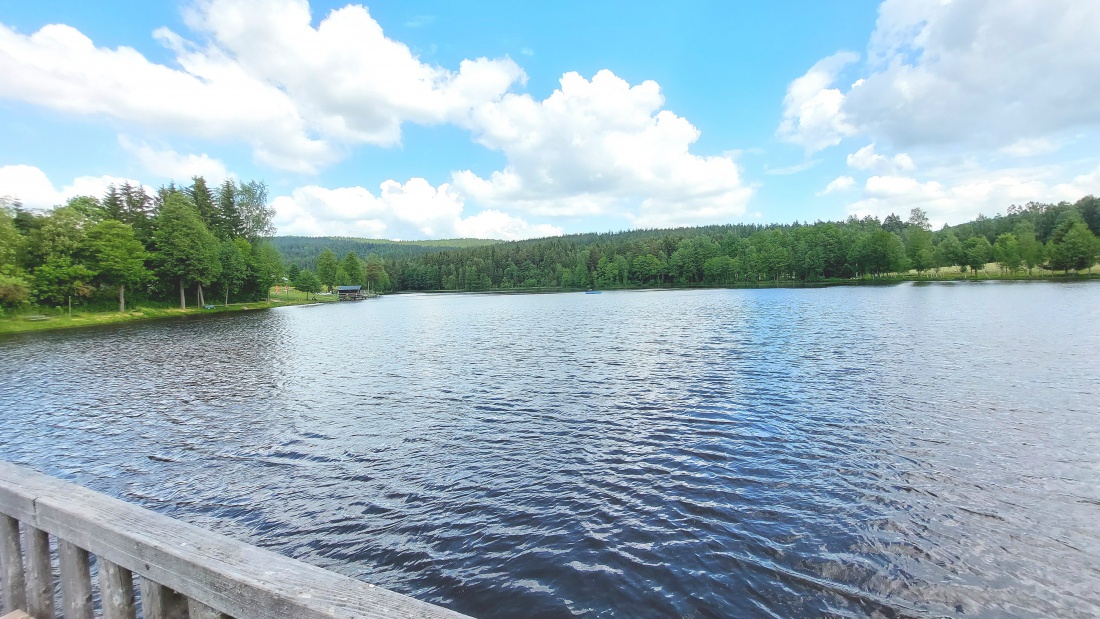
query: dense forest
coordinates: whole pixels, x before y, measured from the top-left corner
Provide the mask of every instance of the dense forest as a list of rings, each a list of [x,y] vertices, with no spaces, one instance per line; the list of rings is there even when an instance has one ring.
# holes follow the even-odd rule
[[[398,241],[344,237],[323,237],[277,236],[271,239],[273,244],[288,264],[293,264],[302,269],[316,270],[317,257],[326,249],[338,256],[344,256],[349,252],[364,257],[374,253],[383,258],[405,259],[429,253],[496,244],[503,241],[483,239],[459,239],[412,241]]]
[[[915,208],[904,221],[900,216],[851,218],[843,222],[796,223],[785,225],[755,225],[741,224],[598,234],[584,234],[504,243],[404,257],[378,258],[392,290],[478,290],[524,288],[607,288],[648,286],[757,285],[767,282],[814,282],[888,277],[916,271],[916,277],[932,277],[947,266],[954,272],[973,272],[995,261],[1004,275],[1090,269],[1100,254],[1100,200],[1090,195],[1073,204],[1030,204],[1010,207],[1007,214],[932,231],[924,211]]]
[[[740,224],[582,234],[509,242],[468,239],[410,242],[341,238],[275,237],[264,183],[228,181],[212,190],[200,176],[187,187],[168,185],[149,195],[142,186],[111,187],[103,197],[80,196],[47,212],[32,212],[11,199],[0,199],[0,312],[19,306],[59,307],[68,303],[105,308],[116,301],[122,312],[128,293],[141,300],[204,305],[208,294],[222,303],[266,298],[272,286],[287,280],[309,294],[338,285],[367,285],[378,291],[620,288],[654,286],[727,286],[877,279],[915,273],[916,277],[935,277],[948,267],[953,275],[974,273],[993,261],[1005,277],[1089,270],[1100,256],[1100,200],[1090,195],[1074,203],[1012,205],[1006,214],[932,231],[924,211],[914,208],[907,217],[850,217],[847,221],[761,225]]]
[[[107,308],[116,304],[124,312],[128,293],[140,299],[178,302],[184,308],[190,298],[197,306],[207,304],[207,293],[222,302],[266,298],[270,287],[283,276],[284,262],[268,239],[274,232],[264,183],[227,181],[211,191],[202,177],[195,177],[188,187],[165,186],[151,195],[140,185],[111,186],[103,197],[80,196],[47,212],[36,212],[7,197],[0,204],[0,312],[19,306],[57,307],[68,304]]]

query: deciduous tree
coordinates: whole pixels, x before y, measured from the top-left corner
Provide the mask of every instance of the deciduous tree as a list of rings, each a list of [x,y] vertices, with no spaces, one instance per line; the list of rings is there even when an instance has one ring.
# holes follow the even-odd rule
[[[316,267],[318,276],[323,285],[331,292],[337,281],[338,261],[332,251],[327,248],[322,251],[318,257]]]
[[[989,262],[992,256],[992,247],[988,240],[983,236],[978,235],[967,239],[964,244],[966,259],[966,263],[976,275],[978,270],[984,269],[985,265]]]
[[[935,255],[936,263],[940,266],[961,266],[965,264],[966,260],[966,255],[964,247],[952,230],[947,230],[942,233],[940,241],[935,247]]]
[[[935,261],[932,240],[932,235],[924,226],[916,226],[909,229],[909,242],[906,249],[910,265],[920,274],[934,265]],[[927,218],[924,216],[924,223],[927,224]],[[910,217],[911,223],[916,215]],[[921,209],[912,209],[917,213]]]
[[[22,244],[22,238],[15,226],[11,215],[6,203],[0,203],[0,307],[9,307],[24,303],[29,299],[30,287],[17,263],[18,258]]]
[[[364,271],[362,262],[358,256],[352,252],[348,252],[345,256],[341,263],[345,279],[337,284],[342,285],[363,285],[365,282],[364,277]]]
[[[1010,233],[1005,233],[998,236],[993,246],[993,255],[994,261],[998,263],[1003,271],[1014,272],[1020,269],[1022,262],[1018,241],[1014,234]]]
[[[306,270],[301,270],[293,281],[295,288],[307,294],[314,294],[321,291],[321,283],[318,277],[312,271]]]
[[[237,292],[248,277],[248,266],[246,258],[246,254],[250,253],[250,246],[246,240],[238,238],[239,239],[224,239],[219,246],[219,258],[221,269],[217,280],[224,294],[224,303],[227,307],[230,295]]]
[[[1052,268],[1061,268],[1068,273],[1069,269],[1080,270],[1088,268],[1091,273],[1091,268],[1095,263],[1100,247],[1096,236],[1091,232],[1083,221],[1077,221],[1070,226],[1059,242],[1051,241],[1052,246],[1049,251]]]
[[[1037,240],[1035,229],[1032,223],[1027,220],[1016,225],[1014,229],[1014,234],[1017,239],[1017,245],[1023,265],[1027,266],[1029,277],[1034,267],[1043,264],[1045,258],[1045,254],[1043,244]]]
[[[366,258],[364,269],[364,276],[366,283],[375,290],[384,290],[389,287],[390,279],[388,274],[385,269],[384,263],[381,257],[373,253]]]
[[[241,235],[254,244],[260,239],[272,237],[275,230],[273,224],[274,210],[269,207],[267,189],[264,182],[254,180],[246,183],[242,182],[237,188],[235,205],[241,225]]]
[[[168,194],[158,216],[155,243],[157,252],[156,261],[162,275],[178,282],[181,309],[186,309],[185,287],[195,283],[198,303],[203,304],[201,286],[215,280],[220,272],[218,240],[206,227],[195,208],[183,193],[176,191]]]
[[[117,220],[107,219],[89,229],[86,242],[91,258],[92,267],[98,274],[98,278],[102,283],[118,288],[119,300],[119,312],[125,312],[125,290],[127,286],[134,287],[148,280],[152,274],[145,266],[145,261],[150,258],[143,245],[136,237],[132,227]]]

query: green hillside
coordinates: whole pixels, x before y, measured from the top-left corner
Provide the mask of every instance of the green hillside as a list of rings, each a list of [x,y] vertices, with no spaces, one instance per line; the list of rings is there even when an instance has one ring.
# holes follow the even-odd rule
[[[287,264],[295,264],[304,269],[315,269],[317,257],[326,247],[338,256],[343,256],[350,252],[365,257],[372,253],[384,258],[400,259],[413,257],[433,252],[462,249],[496,244],[502,241],[483,239],[455,239],[412,241],[396,241],[381,239],[369,239],[346,237],[325,237],[277,236],[272,239],[272,243],[279,251]]]
[[[893,214],[882,220],[868,217],[826,222],[758,225],[742,224],[581,234],[508,242],[470,240],[398,243],[350,239],[303,239],[313,259],[327,246],[338,258],[350,252],[362,259],[372,253],[365,278],[378,290],[461,290],[622,288],[656,286],[727,286],[860,280],[912,276],[928,277],[988,276],[987,265],[993,263],[999,277],[1028,277],[1088,270],[1100,255],[1100,200],[1088,195],[1076,203],[1036,204],[1009,207],[1007,215],[980,216],[973,221],[933,232],[922,209],[913,209],[907,220]],[[322,282],[339,283],[356,267],[353,259],[341,278],[334,263],[321,278]],[[308,269],[311,264],[296,260],[284,237],[275,241],[289,264]]]

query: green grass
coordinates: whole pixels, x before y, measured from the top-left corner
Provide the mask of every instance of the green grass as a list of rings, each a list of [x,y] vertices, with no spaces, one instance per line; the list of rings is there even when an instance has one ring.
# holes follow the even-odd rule
[[[292,289],[288,294],[280,287],[280,295],[271,294],[272,301],[232,303],[227,306],[217,304],[212,310],[194,306],[184,310],[162,303],[139,303],[125,312],[89,310],[74,308],[71,318],[66,311],[59,312],[55,309],[34,308],[22,313],[0,317],[0,335],[8,334],[88,327],[145,320],[175,318],[203,314],[215,314],[262,310],[277,307],[312,303],[312,296]],[[317,302],[335,301],[335,296],[317,294]]]

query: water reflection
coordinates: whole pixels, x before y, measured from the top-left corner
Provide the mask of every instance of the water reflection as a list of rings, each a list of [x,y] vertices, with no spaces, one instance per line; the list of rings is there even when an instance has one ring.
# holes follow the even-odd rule
[[[129,325],[92,331],[15,337],[0,342],[0,388],[6,457],[167,513],[396,590],[479,616],[726,616],[1095,615],[1100,613],[1100,427],[1095,406],[1100,285],[963,285],[500,296],[403,296],[356,304],[294,308],[242,316]]]

